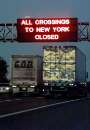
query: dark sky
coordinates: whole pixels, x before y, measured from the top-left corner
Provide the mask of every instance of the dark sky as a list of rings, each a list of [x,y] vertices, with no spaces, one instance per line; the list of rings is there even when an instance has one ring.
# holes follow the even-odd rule
[[[0,0],[0,23],[4,22],[16,22],[16,19],[19,18],[27,16],[34,17],[77,17],[81,23],[83,21],[87,22],[90,21],[90,0]],[[5,60],[7,60],[9,65],[10,65],[11,59],[10,59],[12,54],[40,54],[41,56],[42,52],[42,48],[41,44],[33,43],[7,43],[9,42],[4,43],[0,42],[0,56],[4,57]],[[87,72],[89,72],[89,76],[88,80],[90,80],[90,57],[89,59],[90,51],[90,42],[80,42],[76,43],[53,43],[53,45],[74,45],[80,48],[86,56],[87,60]]]

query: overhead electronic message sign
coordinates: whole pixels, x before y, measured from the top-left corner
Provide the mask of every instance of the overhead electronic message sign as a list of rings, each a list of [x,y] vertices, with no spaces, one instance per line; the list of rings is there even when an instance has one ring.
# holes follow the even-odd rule
[[[22,19],[17,19],[17,40],[20,42],[61,42],[59,41],[64,42],[76,42],[78,38],[77,39],[78,31],[78,22],[77,18],[20,18]]]

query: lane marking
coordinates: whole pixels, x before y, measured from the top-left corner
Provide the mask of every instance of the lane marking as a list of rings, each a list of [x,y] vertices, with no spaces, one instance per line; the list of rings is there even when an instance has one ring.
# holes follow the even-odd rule
[[[15,112],[2,115],[0,115],[0,119],[3,118],[16,115],[24,113],[33,111],[38,110],[44,108],[46,108],[54,106],[68,103],[73,102],[79,101],[83,99],[75,99],[77,100],[72,100],[68,101],[60,102],[52,104],[46,105],[40,107],[32,108],[28,109]]]
[[[15,99],[13,100],[19,101],[20,100],[24,100],[22,99]]]
[[[4,100],[0,101],[0,103],[7,102],[11,102],[8,100]]]
[[[7,102],[11,102],[13,100],[10,99],[8,99],[3,101]]]
[[[23,100],[24,99],[7,99],[5,100],[0,100],[0,103],[5,102],[10,102]]]

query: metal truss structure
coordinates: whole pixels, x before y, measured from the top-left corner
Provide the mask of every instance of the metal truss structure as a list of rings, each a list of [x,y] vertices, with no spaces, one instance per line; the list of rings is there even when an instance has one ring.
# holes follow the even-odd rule
[[[9,42],[7,41],[12,42],[17,41],[17,31],[16,24],[14,23],[3,23],[1,24],[0,25],[0,41],[3,42]]]
[[[82,22],[78,24],[78,41],[89,41],[89,25],[90,27],[89,22]]]
[[[7,41],[12,42],[17,41],[17,24],[15,23],[1,23],[0,26],[0,41],[3,42],[9,42]],[[78,23],[78,41],[89,41],[88,36],[88,34],[89,22],[80,22],[82,23]]]

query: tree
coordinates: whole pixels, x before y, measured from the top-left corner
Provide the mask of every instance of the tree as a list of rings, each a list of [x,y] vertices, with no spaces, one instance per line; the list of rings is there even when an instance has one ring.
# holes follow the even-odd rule
[[[8,66],[5,60],[1,57],[0,58],[0,83],[2,83],[6,82],[4,83],[8,82],[7,75],[7,71],[8,73],[7,68]]]

